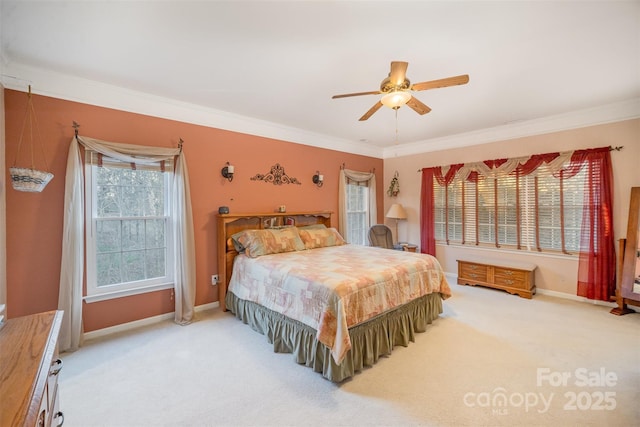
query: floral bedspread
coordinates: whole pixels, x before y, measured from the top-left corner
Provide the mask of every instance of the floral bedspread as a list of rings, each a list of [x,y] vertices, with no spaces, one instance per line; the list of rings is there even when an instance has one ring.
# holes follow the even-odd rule
[[[303,323],[317,330],[317,339],[331,349],[333,359],[339,364],[351,347],[349,328],[414,299],[436,291],[445,299],[452,295],[449,286],[438,260],[429,255],[350,244],[269,255],[253,258],[238,254],[235,260],[229,288],[238,298],[251,301]]]

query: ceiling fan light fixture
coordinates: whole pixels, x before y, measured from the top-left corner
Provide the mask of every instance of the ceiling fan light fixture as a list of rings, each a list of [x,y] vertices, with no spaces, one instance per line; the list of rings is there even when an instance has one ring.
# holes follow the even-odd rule
[[[384,95],[381,99],[381,102],[383,105],[392,109],[396,109],[407,103],[412,97],[411,93],[404,91],[394,91]]]
[[[341,94],[332,96],[332,99],[368,95],[382,95],[380,99],[362,116],[358,120],[363,121],[367,120],[382,107],[385,106],[396,111],[396,120],[397,118],[397,110],[405,104],[417,113],[423,115],[430,112],[431,108],[412,95],[414,92],[451,86],[465,84],[469,82],[469,75],[462,75],[412,84],[406,75],[406,70],[408,66],[408,62],[396,61],[392,61],[390,69],[389,76],[383,80],[380,85],[379,90],[375,91]]]

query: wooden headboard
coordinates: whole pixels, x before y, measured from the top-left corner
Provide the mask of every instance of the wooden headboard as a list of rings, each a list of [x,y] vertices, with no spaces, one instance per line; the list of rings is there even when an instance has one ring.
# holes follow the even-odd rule
[[[217,237],[218,274],[219,278],[218,284],[219,304],[223,311],[226,311],[225,298],[231,275],[234,259],[238,254],[230,240],[232,235],[241,231],[249,229],[263,229],[288,225],[302,226],[316,224],[323,224],[327,227],[331,227],[331,218],[332,212],[326,211],[316,212],[267,213],[231,214],[219,214],[217,222]]]

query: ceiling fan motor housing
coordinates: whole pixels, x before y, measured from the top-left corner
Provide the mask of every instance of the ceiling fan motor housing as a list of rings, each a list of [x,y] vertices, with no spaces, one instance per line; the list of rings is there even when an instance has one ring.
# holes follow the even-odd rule
[[[395,91],[402,91],[409,90],[411,86],[409,79],[405,78],[401,85],[397,85],[393,84],[388,76],[381,82],[380,87],[380,91],[383,93],[389,93]]]

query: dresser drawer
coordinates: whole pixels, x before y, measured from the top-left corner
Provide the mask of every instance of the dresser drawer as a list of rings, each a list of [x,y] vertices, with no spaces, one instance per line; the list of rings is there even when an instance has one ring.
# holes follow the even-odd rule
[[[487,266],[483,265],[476,264],[470,263],[459,263],[459,277],[462,279],[466,279],[476,281],[486,282],[488,277],[488,270]]]
[[[522,277],[522,275],[506,276],[500,276],[496,275],[494,278],[494,284],[499,285],[511,287],[523,289],[526,289],[527,285],[526,278]]]
[[[63,361],[58,357],[57,350],[54,355],[54,359],[50,367],[47,381],[48,395],[48,407],[50,412],[53,406],[53,402],[56,394],[58,378],[58,374],[62,368]]]
[[[529,273],[521,270],[510,269],[501,267],[494,267],[494,277],[496,282],[501,280],[514,282],[523,282],[527,280]]]
[[[54,391],[50,391],[53,397],[51,404],[49,415],[48,426],[55,427],[62,426],[64,423],[64,414],[60,410],[60,402],[58,390],[58,385],[56,382]]]

